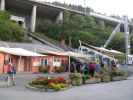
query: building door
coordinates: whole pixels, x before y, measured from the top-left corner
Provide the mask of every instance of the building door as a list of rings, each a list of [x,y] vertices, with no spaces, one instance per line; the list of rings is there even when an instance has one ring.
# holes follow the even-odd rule
[[[27,72],[31,72],[32,71],[31,64],[31,57],[25,57],[24,66],[24,71]]]
[[[18,63],[18,67],[16,68],[18,68],[18,72],[24,72],[24,57],[19,57]]]

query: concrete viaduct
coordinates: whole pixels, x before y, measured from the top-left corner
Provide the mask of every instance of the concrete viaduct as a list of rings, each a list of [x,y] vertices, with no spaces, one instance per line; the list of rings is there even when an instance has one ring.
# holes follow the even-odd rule
[[[35,32],[36,24],[36,22],[37,18],[41,18],[42,19],[47,18],[52,20],[53,21],[60,23],[63,21],[63,10],[61,8],[57,8],[49,5],[38,2],[33,1],[29,0],[0,0],[0,10],[6,10],[12,13],[11,19],[14,20],[18,21],[22,21],[21,23],[25,24],[24,26],[32,32]]]
[[[11,20],[18,21],[16,22],[21,22],[22,25],[23,23],[23,27],[24,27],[28,30],[32,32],[35,32],[36,28],[36,23],[38,19],[50,19],[55,22],[60,23],[64,22],[63,21],[63,12],[66,10],[73,13],[83,15],[90,15],[97,18],[102,19],[104,22],[104,20],[111,21],[115,23],[119,23],[121,20],[116,19],[102,15],[97,14],[95,13],[91,13],[87,14],[83,12],[79,11],[66,8],[54,5],[49,3],[45,3],[39,2],[32,0],[0,0],[0,10],[6,10],[12,13],[13,15],[11,16]]]

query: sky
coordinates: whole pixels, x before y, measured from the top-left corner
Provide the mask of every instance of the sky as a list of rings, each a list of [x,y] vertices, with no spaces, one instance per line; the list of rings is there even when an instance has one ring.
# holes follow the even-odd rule
[[[49,2],[58,1],[64,3],[64,2],[66,3],[79,5],[91,7],[93,10],[94,8],[94,11],[109,15],[117,15],[121,16],[126,15],[131,18],[133,18],[133,0],[35,0],[38,1],[45,1]],[[84,2],[84,1],[86,1],[85,5]]]

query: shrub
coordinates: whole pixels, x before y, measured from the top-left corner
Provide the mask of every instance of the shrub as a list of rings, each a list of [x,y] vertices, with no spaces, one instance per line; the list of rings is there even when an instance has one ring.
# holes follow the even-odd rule
[[[111,81],[111,74],[108,67],[106,66],[104,66],[101,71],[100,74],[102,83],[103,82],[107,82]]]
[[[6,41],[17,42],[15,41],[20,42],[22,42],[27,40],[29,39],[25,37],[24,34],[24,29],[17,23],[13,22],[9,19],[10,17],[10,13],[5,11],[0,11],[0,40]]]
[[[72,85],[76,85],[77,86],[82,84],[83,82],[82,75],[79,73],[74,73],[70,74],[70,77]]]
[[[82,77],[83,76],[79,73],[71,73],[70,75],[70,79],[81,79]]]
[[[57,84],[58,83],[62,83],[67,84],[67,82],[64,77],[39,77],[37,78],[31,82],[31,84],[36,85],[47,85],[53,83]]]
[[[84,84],[86,81],[87,80],[91,77],[88,75],[83,74],[82,76],[83,82]]]
[[[113,68],[111,74],[112,77],[119,76],[128,76],[127,72],[123,70],[117,68]]]
[[[65,68],[64,70],[64,67],[60,66],[62,67],[55,67],[55,72],[59,73],[64,72]]]
[[[48,84],[48,79],[43,77],[38,77],[38,78],[34,80],[29,84],[32,85],[43,85],[44,86]]]
[[[48,68],[46,67],[39,67],[39,72],[46,73],[48,73]]]
[[[110,82],[111,81],[111,77],[110,74],[103,74],[101,78],[101,81],[104,82]]]
[[[58,77],[55,79],[59,82],[57,83],[66,83],[66,81],[64,77]]]
[[[50,85],[49,83],[49,88],[53,89],[57,91],[64,89],[68,87],[68,85],[63,83],[59,83],[55,84],[56,83],[51,83]]]

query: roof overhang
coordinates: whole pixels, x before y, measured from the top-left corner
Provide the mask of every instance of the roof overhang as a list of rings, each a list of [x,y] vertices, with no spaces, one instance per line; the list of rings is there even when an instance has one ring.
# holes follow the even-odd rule
[[[63,10],[47,5],[48,4],[44,4],[37,2],[29,0],[6,0],[6,8],[7,10],[12,12],[15,13],[19,13],[20,15],[23,14],[28,15],[30,16],[31,14],[33,5],[36,5],[37,7],[37,17],[41,17],[50,19],[55,20],[55,19],[59,13],[59,12]]]
[[[4,47],[0,47],[0,52],[1,52],[13,55],[19,56],[23,56],[36,57],[42,57],[47,55],[44,55],[34,52],[24,49],[20,48],[12,48]]]

